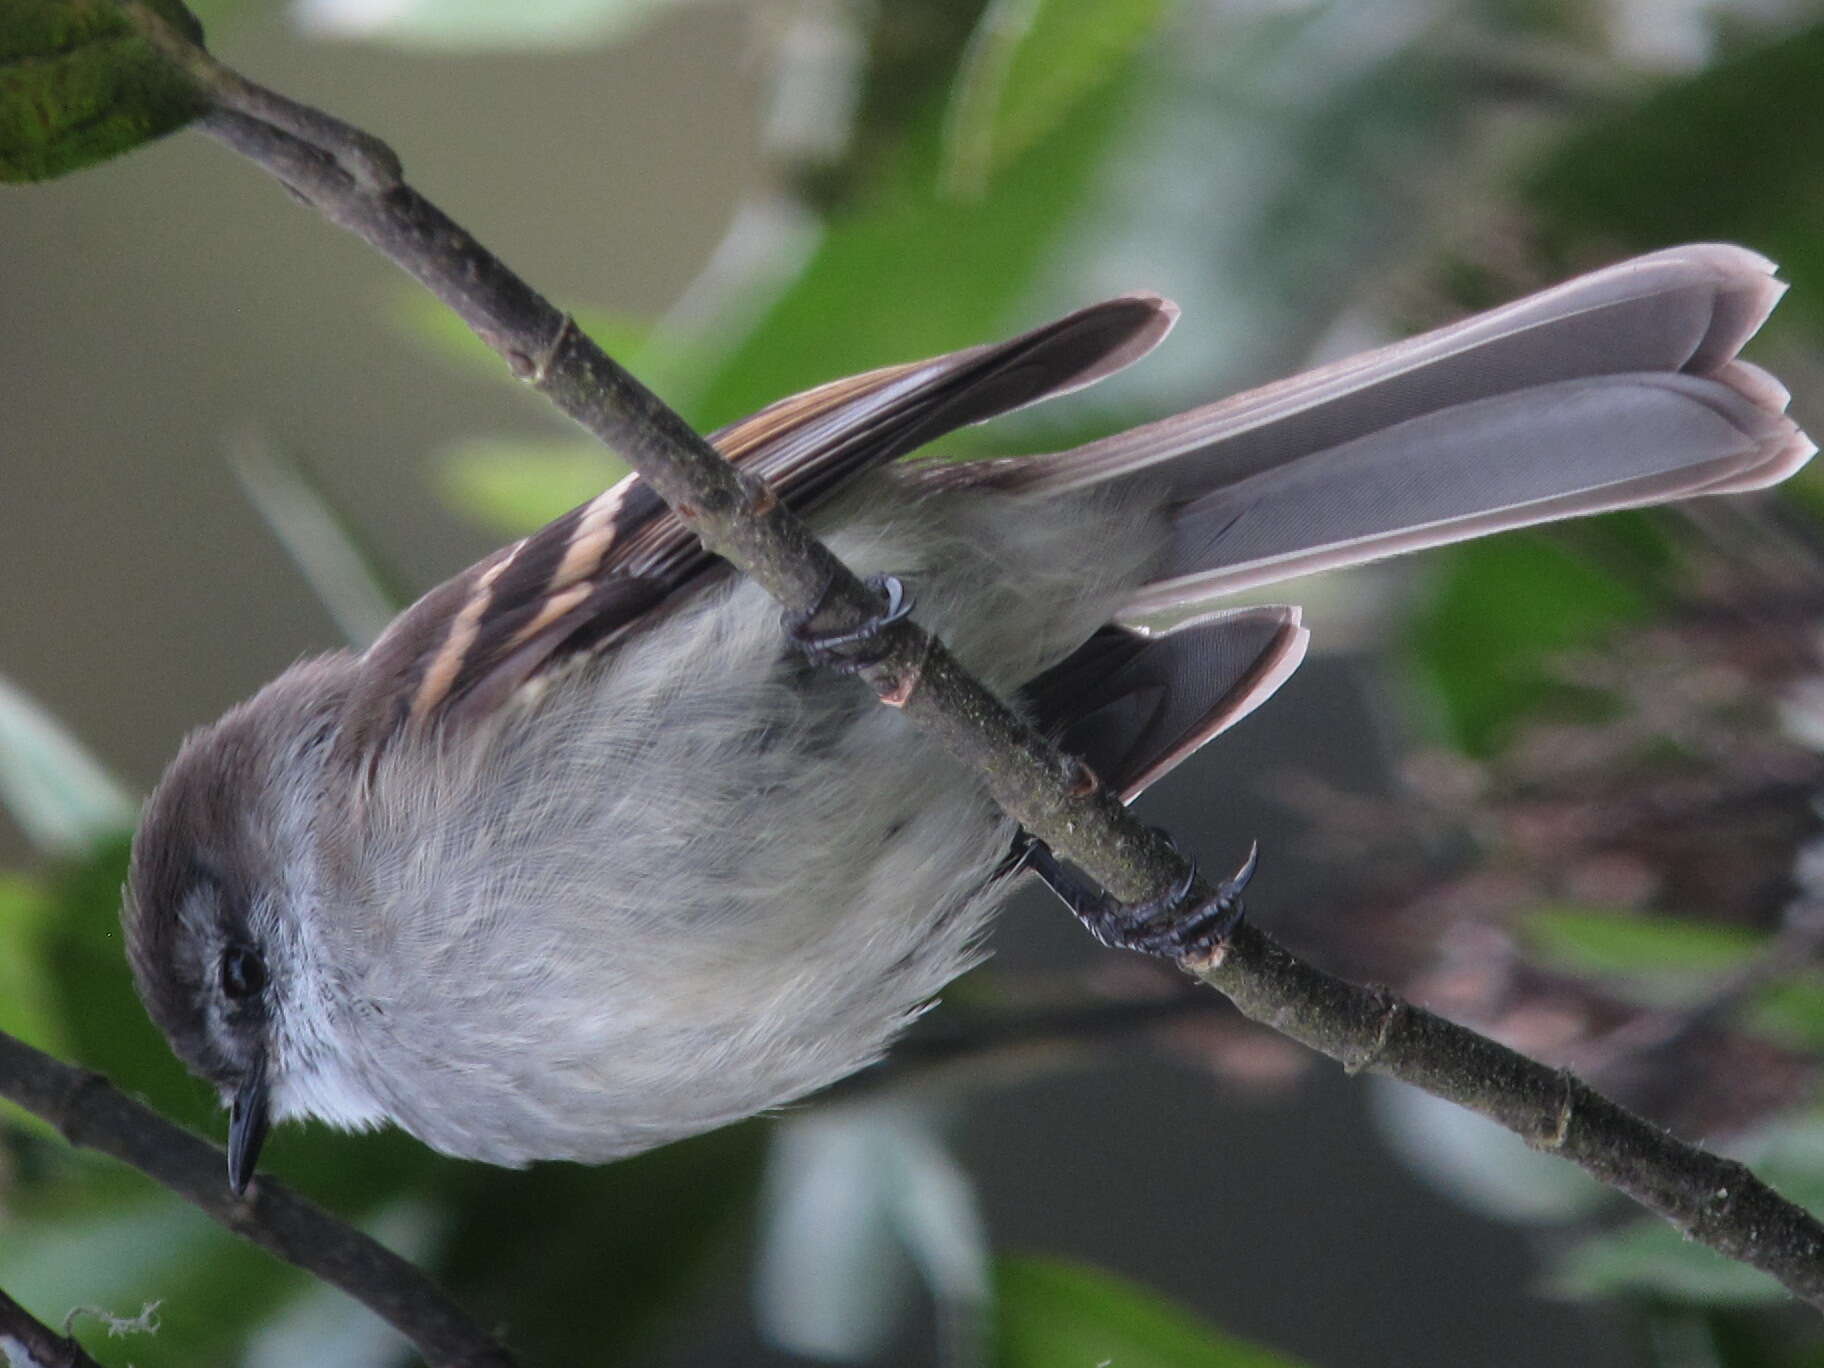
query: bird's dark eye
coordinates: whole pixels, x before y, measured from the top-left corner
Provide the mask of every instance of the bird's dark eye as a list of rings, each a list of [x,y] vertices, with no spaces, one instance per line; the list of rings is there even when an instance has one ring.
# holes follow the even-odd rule
[[[260,956],[248,946],[234,945],[224,951],[220,964],[221,987],[224,993],[231,1000],[245,999],[259,993],[265,986],[268,980],[267,970]]]

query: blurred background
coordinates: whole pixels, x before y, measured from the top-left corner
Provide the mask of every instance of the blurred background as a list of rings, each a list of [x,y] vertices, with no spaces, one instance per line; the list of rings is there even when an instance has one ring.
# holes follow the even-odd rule
[[[1630,253],[1698,238],[1739,241],[1779,260],[1794,290],[1750,354],[1789,383],[1801,422],[1824,426],[1824,5],[1788,0],[1100,0],[519,0],[216,0],[198,9],[224,61],[387,138],[417,184],[703,427],[832,376],[1002,336],[1107,293],[1152,287],[1184,306],[1178,332],[1136,373],[947,443],[955,456],[1067,445],[1481,308]],[[405,1138],[284,1128],[267,1149],[270,1169],[422,1263],[532,1364],[1353,1365],[1824,1365],[1824,1336],[1772,1283],[1690,1245],[1515,1141],[1382,1080],[1345,1077],[1140,958],[1103,950],[1035,894],[1002,919],[991,964],[959,984],[890,1062],[823,1100],[609,1168],[505,1172],[439,1159]],[[1273,703],[1141,802],[1212,869],[1263,841],[1253,916],[1328,969],[1381,982],[1584,1075],[1687,1136],[1742,1155],[1796,1199],[1824,1206],[1824,1135],[1814,1090],[1824,1027],[1820,850],[1819,479],[1804,474],[1777,497],[1598,520],[1295,587],[1318,653]],[[390,267],[205,138],[181,133],[118,161],[0,198],[0,472],[0,1028],[97,1070],[213,1136],[225,1119],[143,1019],[120,954],[116,907],[132,811],[179,740],[302,654],[366,638],[397,604],[618,477],[612,458],[570,432]],[[367,1312],[227,1236],[166,1194],[0,1103],[0,1284],[53,1325],[77,1305],[129,1316],[157,1300],[159,1333],[110,1343],[92,1318],[81,1334],[107,1363],[391,1365],[411,1355]]]

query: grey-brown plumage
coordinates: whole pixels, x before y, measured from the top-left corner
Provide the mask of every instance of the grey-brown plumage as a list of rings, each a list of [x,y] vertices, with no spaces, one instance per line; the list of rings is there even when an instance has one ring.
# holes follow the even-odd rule
[[[245,1181],[268,1111],[358,1126],[394,1121],[443,1151],[509,1164],[549,1157],[605,1160],[787,1102],[870,1061],[977,952],[1013,831],[972,778],[854,682],[814,670],[788,648],[766,596],[709,557],[638,480],[626,482],[430,592],[365,653],[309,661],[186,743],[149,805],[135,848],[125,926],[141,994],[179,1053],[235,1101],[234,1174]],[[1145,353],[1171,325],[1172,306],[1145,294],[1099,304],[1011,342],[863,375],[794,397],[716,435],[717,444],[804,510],[853,568],[907,580],[921,620],[1130,797],[1265,698],[1299,661],[1306,635],[1294,608],[1203,611],[1231,589],[1550,518],[1775,483],[1810,456],[1776,381],[1734,357],[1779,296],[1769,262],[1736,248],[1703,245],[1644,257],[1435,333],[1068,452],[959,466],[891,462],[944,431],[1090,382]],[[1168,607],[1202,614],[1154,636],[1135,624]]]

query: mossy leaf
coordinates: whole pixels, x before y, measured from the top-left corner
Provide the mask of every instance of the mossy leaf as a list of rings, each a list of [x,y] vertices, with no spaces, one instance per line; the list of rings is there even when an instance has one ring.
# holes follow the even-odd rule
[[[206,100],[190,76],[141,31],[129,6],[113,0],[9,0],[0,7],[0,181],[21,182],[49,179],[113,157],[183,126],[202,112]],[[173,26],[182,37],[201,43],[201,26],[177,0],[138,0],[139,6]]]

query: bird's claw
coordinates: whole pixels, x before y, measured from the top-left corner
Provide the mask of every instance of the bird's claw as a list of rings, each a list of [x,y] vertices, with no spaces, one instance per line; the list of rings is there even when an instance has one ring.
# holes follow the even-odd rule
[[[848,672],[855,672],[878,662],[882,653],[876,640],[886,628],[906,618],[912,610],[911,595],[898,575],[871,575],[866,581],[868,588],[882,596],[884,603],[881,611],[852,629],[840,631],[818,631],[809,625],[821,610],[821,605],[809,615],[788,622],[787,631],[794,644],[815,664]]]
[[[1229,940],[1245,914],[1242,895],[1258,868],[1259,842],[1252,842],[1248,855],[1235,872],[1217,884],[1210,897],[1193,898],[1199,874],[1193,861],[1177,887],[1162,897],[1138,903],[1122,903],[1065,867],[1042,842],[1030,837],[1024,860],[1103,944],[1181,961],[1205,958]]]

